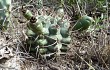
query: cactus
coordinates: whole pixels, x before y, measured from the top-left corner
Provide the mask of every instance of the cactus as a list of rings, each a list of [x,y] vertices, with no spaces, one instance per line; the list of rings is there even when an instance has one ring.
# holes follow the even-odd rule
[[[22,10],[23,14],[23,15],[27,20],[31,19],[32,15],[33,16],[30,10],[26,10],[24,9]]]
[[[39,50],[38,50],[40,54],[49,54],[49,53],[52,53],[58,51],[59,54],[60,52],[66,52],[68,50],[68,47],[67,46],[70,43],[71,39],[70,35],[69,35],[69,27],[70,27],[70,24],[69,21],[67,19],[62,19],[64,15],[64,13],[60,15],[58,14],[58,12],[57,12],[57,15],[53,17],[53,16],[50,16],[50,15],[42,15],[42,14],[38,15],[36,17],[31,14],[31,15],[27,15],[27,13],[26,12],[22,14],[25,14],[24,16],[26,19],[30,21],[27,25],[28,29],[26,33],[29,38],[30,39],[29,41],[30,43],[33,44],[32,48],[35,48],[36,46],[39,46]],[[36,37],[39,37],[36,39]],[[34,43],[32,43],[32,41],[33,41]],[[29,17],[28,19],[27,17]],[[30,39],[31,37],[32,39]],[[32,40],[31,42],[30,40]],[[66,44],[65,46],[64,44]],[[43,45],[44,47],[42,47]],[[60,21],[62,21],[60,22]],[[35,38],[33,39],[33,38]],[[26,16],[25,15],[26,15]],[[45,47],[46,46],[46,47]]]
[[[45,35],[49,35],[49,31],[47,27],[46,29],[44,26],[43,31],[44,36]]]
[[[61,42],[67,44],[69,44],[71,40],[71,37],[69,36],[65,38],[62,38]]]
[[[0,0],[0,9],[2,9],[0,12],[0,18],[1,16],[0,23],[0,29],[2,30],[6,30],[9,22],[11,20],[9,20],[11,8],[11,0]]]
[[[37,22],[35,17],[31,17],[30,21],[27,26],[29,26],[27,27],[35,33],[35,34],[39,35],[43,34],[43,26],[41,22]]]
[[[63,38],[64,37],[65,38],[69,36],[69,30],[68,29],[63,27],[63,28],[60,29],[60,32]]]
[[[51,45],[53,46],[49,46],[48,49],[47,47],[48,51],[52,52],[52,53],[56,51],[55,46],[56,45]]]
[[[29,37],[35,37],[36,35],[32,30],[28,29],[26,32],[26,35]]]
[[[38,41],[37,39],[37,44],[40,44],[38,45],[43,46],[47,44],[47,40],[45,39],[39,39]]]
[[[49,34],[52,35],[56,35],[58,31],[59,26],[56,24],[51,24],[49,28],[48,27],[49,31]]]
[[[39,51],[40,54],[46,54],[48,50],[46,49],[48,48],[40,48]]]
[[[95,22],[92,17],[90,17],[86,15],[82,16],[78,21],[79,22],[75,22],[77,23],[73,26],[72,30],[76,30],[81,31],[87,30],[92,23],[93,22]]]

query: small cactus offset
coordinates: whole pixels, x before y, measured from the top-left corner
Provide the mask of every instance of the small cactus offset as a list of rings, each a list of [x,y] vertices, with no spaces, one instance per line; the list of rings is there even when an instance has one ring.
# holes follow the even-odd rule
[[[80,32],[88,29],[89,27],[90,26],[95,22],[93,18],[89,16],[85,15],[81,17],[76,23],[73,27],[72,30],[76,30],[80,31]]]
[[[26,9],[24,13],[23,11],[23,15],[27,20],[31,21],[27,24],[28,29],[26,33],[29,38],[27,40],[27,44],[31,44],[32,46],[31,48],[33,49],[30,51],[34,52],[32,51],[38,51],[35,49],[37,45],[38,46],[39,46],[38,50],[39,48],[38,52],[43,55],[43,54],[47,54],[56,52],[60,53],[62,52],[66,52],[68,49],[68,47],[67,47],[71,40],[71,38],[69,32],[70,23],[69,23],[68,19],[64,19],[63,16],[64,18],[64,11],[63,14],[59,16],[59,15],[58,11],[57,14],[56,16],[44,15],[37,15],[36,17],[29,13],[32,13],[28,11],[26,13]],[[63,9],[62,7],[61,11],[60,15],[61,14]],[[59,11],[61,10],[57,10]]]

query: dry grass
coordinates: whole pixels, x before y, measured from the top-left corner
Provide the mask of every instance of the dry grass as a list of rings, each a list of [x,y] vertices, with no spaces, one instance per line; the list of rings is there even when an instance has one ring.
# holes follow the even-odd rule
[[[3,58],[0,59],[0,70],[109,70],[110,68],[110,36],[108,32],[107,34],[107,29],[102,29],[99,31],[89,32],[83,33],[73,32],[71,35],[72,40],[70,46],[69,44],[69,49],[67,53],[64,55],[56,56],[48,60],[49,59],[40,56],[37,58],[34,57],[30,55],[26,49],[25,49],[26,47],[23,42],[24,42],[26,38],[25,33],[26,29],[27,29],[26,25],[28,21],[22,16],[21,10],[20,10],[23,3],[22,1],[18,0],[15,1],[13,0],[12,6],[11,17],[11,23],[10,23],[7,31],[5,32],[1,32],[0,35],[1,36],[0,39],[6,40],[2,42],[0,40],[0,45],[2,44],[6,46],[4,47],[8,47],[8,51],[10,51],[11,52],[6,55],[2,56]],[[34,15],[38,14],[36,12],[37,10],[35,6],[33,5],[35,4],[34,0],[31,1],[33,2],[29,1],[31,2],[25,6],[30,9],[33,13]],[[50,4],[46,2],[46,4],[44,1],[44,5],[47,4],[51,5]],[[76,22],[76,20],[73,20],[73,22]],[[10,48],[14,50],[13,51],[11,50],[10,49]],[[71,16],[74,17],[75,15]],[[77,10],[76,8],[75,10]],[[106,22],[108,22],[107,20]],[[11,48],[10,46],[11,44]]]

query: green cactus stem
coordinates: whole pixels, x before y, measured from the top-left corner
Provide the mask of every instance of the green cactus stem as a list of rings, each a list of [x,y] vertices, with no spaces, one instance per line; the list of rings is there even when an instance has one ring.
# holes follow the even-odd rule
[[[36,35],[39,35],[43,34],[43,26],[41,22],[37,22],[35,17],[31,17],[30,21],[27,25],[29,29],[33,31]]]
[[[49,46],[48,49],[47,47],[48,51],[52,52],[52,53],[56,51],[55,46],[56,45],[51,45],[53,46]]]
[[[69,30],[68,29],[63,27],[64,28],[60,28],[60,34],[63,35],[61,36],[65,38],[69,36]]]
[[[49,34],[52,35],[56,35],[58,31],[59,26],[56,24],[52,24],[49,28]]]
[[[0,15],[0,19],[1,17],[0,22],[0,29],[2,30],[6,30],[9,22],[10,21],[9,17],[10,18],[11,4],[11,0],[0,0],[0,10],[1,8]]]
[[[70,26],[70,25],[69,21],[65,19],[66,20],[61,19],[57,21],[57,24],[62,28],[69,28]]]
[[[62,38],[61,42],[66,44],[70,44],[71,40],[71,37],[69,36],[65,38]]]
[[[62,19],[61,19],[57,21],[57,23],[60,27],[64,27],[64,24]]]
[[[49,38],[46,39],[51,43],[53,43],[58,40],[59,41],[63,40],[62,39],[62,36],[59,34],[55,34],[57,35],[49,35]]]
[[[52,24],[49,28],[49,37],[55,40],[59,40],[59,42],[62,38],[62,37],[60,33],[60,29],[59,25],[56,24]]]
[[[51,36],[45,36],[45,38],[48,42],[48,45],[51,45],[56,43],[56,39],[51,38]],[[55,36],[55,38],[56,38],[56,37]]]
[[[39,48],[39,53],[42,54],[46,54],[48,50],[46,49],[48,48]]]
[[[32,30],[28,29],[26,32],[26,35],[29,37],[35,37],[36,35]]]
[[[49,31],[48,28],[43,28],[43,35],[49,35]]]
[[[28,20],[30,20],[33,15],[32,14],[30,10],[26,9],[23,8],[22,11],[24,17]]]
[[[90,17],[86,15],[82,16],[78,21],[79,22],[75,22],[77,23],[73,26],[72,30],[76,30],[80,31],[87,30],[92,23],[93,22],[95,22],[92,17]]]
[[[50,18],[51,25],[52,24],[56,23],[55,22],[55,18],[51,17],[53,18]]]
[[[48,43],[46,39],[39,39],[38,41],[37,39],[37,44],[40,46],[44,46],[48,44],[46,43]]]

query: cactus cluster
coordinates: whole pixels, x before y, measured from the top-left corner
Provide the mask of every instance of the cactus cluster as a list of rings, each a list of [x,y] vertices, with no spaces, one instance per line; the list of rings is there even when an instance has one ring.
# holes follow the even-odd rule
[[[70,24],[68,19],[64,19],[60,14],[60,17],[57,13],[56,16],[46,15],[41,15],[41,14],[36,16],[36,17],[32,15],[30,11],[28,10],[23,10],[22,13],[23,11],[23,15],[28,21],[29,19],[29,23],[27,25],[28,28],[26,33],[28,37],[27,41],[26,41],[29,47],[31,44],[30,52],[36,52],[37,50],[35,49],[37,46],[38,50],[38,52],[41,54],[45,54],[57,52],[66,52],[68,49],[68,47],[67,47],[71,40],[71,38],[69,34],[69,30]]]

